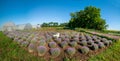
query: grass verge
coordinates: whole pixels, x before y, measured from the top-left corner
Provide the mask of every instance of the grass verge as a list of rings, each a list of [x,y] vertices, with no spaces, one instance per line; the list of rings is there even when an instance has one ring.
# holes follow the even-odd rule
[[[109,47],[109,48],[97,55],[91,57],[88,61],[119,61],[120,59],[120,48],[119,50],[120,46],[120,40],[115,43],[113,43],[113,45]]]

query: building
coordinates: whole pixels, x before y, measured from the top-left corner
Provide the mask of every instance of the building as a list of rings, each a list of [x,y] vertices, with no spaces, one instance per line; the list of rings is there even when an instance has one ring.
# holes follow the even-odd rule
[[[4,24],[2,28],[3,31],[15,31],[16,29],[16,25],[12,22],[8,22]]]
[[[29,24],[31,23],[23,24],[16,25],[12,22],[8,22],[4,24],[1,30],[4,31],[9,31],[22,30],[31,30],[32,28],[36,29],[40,28],[40,24],[34,25]]]
[[[24,30],[25,24],[19,24],[21,25],[16,25],[16,30]]]

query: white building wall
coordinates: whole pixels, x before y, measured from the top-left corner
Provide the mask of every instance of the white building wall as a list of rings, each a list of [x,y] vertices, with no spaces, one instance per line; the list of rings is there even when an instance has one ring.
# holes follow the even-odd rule
[[[17,25],[16,28],[16,30],[24,30],[25,24],[20,24],[22,25]]]

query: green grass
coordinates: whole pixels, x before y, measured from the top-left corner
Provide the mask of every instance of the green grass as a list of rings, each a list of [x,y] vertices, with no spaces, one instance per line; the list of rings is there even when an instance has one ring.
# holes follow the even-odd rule
[[[18,43],[13,42],[10,38],[6,37],[1,31],[0,33],[0,61],[46,61],[42,58],[37,56],[35,56],[32,54],[28,53],[28,51],[27,51],[19,46],[19,45],[16,44]]]
[[[119,61],[120,59],[120,41],[118,41],[115,43],[106,50],[95,56],[93,56],[87,61]]]
[[[109,34],[117,36],[120,36],[120,31],[114,30],[99,30],[89,29],[79,28],[75,28],[75,30],[78,30],[82,32],[89,31],[97,32],[105,34]]]

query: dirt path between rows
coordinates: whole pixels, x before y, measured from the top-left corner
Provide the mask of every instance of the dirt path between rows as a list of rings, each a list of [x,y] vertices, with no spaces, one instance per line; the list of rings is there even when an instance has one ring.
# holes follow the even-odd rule
[[[116,36],[109,34],[105,34],[98,32],[88,31],[86,31],[90,33],[99,35],[111,38],[116,40],[120,40],[120,36]]]

